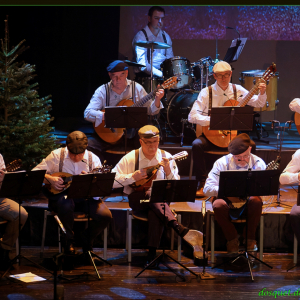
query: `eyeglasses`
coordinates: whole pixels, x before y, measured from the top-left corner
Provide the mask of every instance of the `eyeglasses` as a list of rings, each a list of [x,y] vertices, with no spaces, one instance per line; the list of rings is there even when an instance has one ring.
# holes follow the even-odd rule
[[[223,75],[215,73],[215,75],[218,79],[222,79],[224,77],[225,78],[229,78],[231,74],[232,73],[227,73]]]
[[[248,159],[250,156],[250,154],[246,155],[234,155],[232,156],[236,159],[239,159],[243,160],[244,159]]]
[[[155,141],[151,142],[150,141],[146,141],[143,139],[142,138],[143,143],[148,146],[153,145],[159,143],[159,139]]]

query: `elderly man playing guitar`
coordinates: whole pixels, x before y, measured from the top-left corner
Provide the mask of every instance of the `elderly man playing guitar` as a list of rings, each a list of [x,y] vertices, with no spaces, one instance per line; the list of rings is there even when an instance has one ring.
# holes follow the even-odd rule
[[[107,68],[108,73],[111,80],[109,83],[101,85],[95,92],[84,112],[84,118],[88,121],[93,122],[97,134],[94,134],[89,140],[89,144],[88,149],[100,157],[103,156],[102,151],[107,150],[123,136],[123,129],[114,129],[113,132],[108,128],[104,128],[105,122],[105,115],[104,108],[107,106],[119,106],[121,105],[130,106],[145,98],[145,102],[143,106],[148,108],[148,115],[153,115],[157,114],[163,106],[160,101],[164,94],[164,90],[160,88],[153,93],[154,101],[151,101],[152,97],[146,98],[148,94],[141,85],[128,79],[128,65],[119,59],[110,64]],[[128,131],[128,138],[133,138],[135,132]],[[131,104],[128,105],[128,101],[121,101],[125,99],[131,99]]]
[[[180,178],[176,164],[172,158],[171,154],[158,148],[159,142],[159,130],[154,126],[148,125],[141,128],[138,132],[140,139],[140,148],[132,151],[123,157],[111,172],[116,172],[116,179],[114,187],[118,187],[125,186],[123,191],[129,195],[129,204],[133,211],[138,213],[142,211],[146,213],[148,217],[148,243],[149,251],[147,259],[148,264],[156,257],[156,250],[159,246],[164,226],[164,222],[168,226],[174,229],[176,233],[185,239],[191,246],[195,246],[189,237],[189,229],[178,223],[175,218],[169,206],[162,203],[140,203],[140,200],[148,198],[151,193],[149,182],[146,178],[151,178],[147,171],[149,167],[158,166],[152,169],[157,171],[155,174],[157,179],[179,180]],[[143,181],[146,183],[142,186]],[[165,217],[164,215],[165,208]]]
[[[250,169],[255,170],[265,170],[266,168],[264,161],[257,156],[251,153],[251,147],[254,143],[246,133],[243,133],[233,138],[228,147],[229,154],[222,157],[215,162],[213,168],[208,175],[203,191],[206,196],[213,196],[213,208],[216,220],[221,227],[227,241],[227,250],[229,254],[234,253],[238,253],[239,249],[239,241],[237,232],[231,221],[231,217],[235,219],[244,214],[245,205],[242,199],[231,197],[224,199],[216,199],[219,189],[219,177],[221,171],[232,170],[246,170]],[[249,198],[247,207],[248,215],[247,251],[257,251],[255,236],[256,229],[259,223],[262,210],[262,201],[260,197],[253,196]],[[244,227],[243,237],[246,238],[246,231]]]
[[[260,93],[254,96],[255,90],[251,93],[247,93],[249,92],[241,86],[230,83],[232,72],[231,66],[226,61],[220,61],[214,65],[213,71],[213,75],[216,82],[212,85],[201,90],[192,108],[188,117],[188,122],[203,126],[203,131],[204,135],[197,136],[192,145],[194,168],[196,175],[196,179],[198,182],[198,187],[197,196],[203,196],[202,190],[207,176],[207,170],[204,155],[204,151],[219,149],[222,147],[227,147],[230,141],[230,133],[225,134],[221,131],[211,130],[213,131],[208,130],[210,119],[209,112],[212,107],[217,107],[224,106],[226,101],[233,99],[232,104],[228,103],[228,106],[237,106],[236,101],[240,103],[245,100],[248,105],[255,107],[263,107],[265,104],[267,99],[266,90],[266,85],[263,81],[256,85],[256,90],[259,89]],[[220,143],[216,142],[214,137],[220,135],[219,139]]]
[[[112,218],[111,212],[100,198],[96,198],[90,199],[89,204],[83,199],[66,199],[67,192],[65,183],[61,175],[67,176],[85,174],[92,171],[97,168],[101,167],[101,163],[99,158],[91,152],[86,150],[88,143],[86,135],[80,131],[74,131],[67,136],[66,143],[66,147],[60,148],[53,151],[37,166],[32,170],[47,170],[44,183],[49,185],[48,189],[52,192],[49,192],[45,187],[42,192],[49,198],[49,209],[56,212],[66,231],[66,238],[64,250],[66,254],[75,254],[73,225],[74,223],[74,212],[78,211],[88,213],[89,207],[89,214],[92,219],[90,223],[90,228],[86,230],[82,236],[83,242],[83,252],[92,251],[93,240],[107,227]],[[89,233],[90,240],[86,239]],[[98,262],[95,258],[93,262]]]

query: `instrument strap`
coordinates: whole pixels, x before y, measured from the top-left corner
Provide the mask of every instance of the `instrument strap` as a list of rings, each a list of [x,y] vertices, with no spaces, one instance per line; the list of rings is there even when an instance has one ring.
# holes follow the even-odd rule
[[[162,34],[164,42],[165,43],[167,44],[167,40],[165,34],[164,30],[163,32],[162,30]],[[165,57],[167,54],[167,49],[165,49]]]
[[[147,48],[147,58],[149,65],[150,63],[150,48]],[[147,34],[145,30],[146,29],[141,29],[141,30],[144,34],[147,42],[148,41],[149,41]]]
[[[106,106],[109,106],[110,95],[108,83],[106,85],[105,83],[106,95]]]
[[[209,113],[209,115],[212,107],[212,86],[208,86],[209,92],[209,105],[208,109]]]
[[[139,149],[136,149],[135,152],[135,171],[139,170]],[[162,157],[166,157],[165,151],[161,149],[160,148],[162,155]]]
[[[61,147],[60,155],[59,168],[59,172],[62,172],[64,162],[65,154],[65,147],[63,147],[62,149]],[[88,152],[88,160],[89,172],[91,172],[93,170],[92,165],[92,154],[89,150]]]

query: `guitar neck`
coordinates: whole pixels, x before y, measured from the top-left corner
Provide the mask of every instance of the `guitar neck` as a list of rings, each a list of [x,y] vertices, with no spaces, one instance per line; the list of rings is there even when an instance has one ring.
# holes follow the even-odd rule
[[[142,99],[131,106],[132,107],[142,107],[143,105],[154,97],[156,92],[157,92],[157,89],[155,89],[155,90],[151,92],[147,95],[142,98]]]
[[[260,78],[256,84],[254,86],[248,93],[240,103],[240,105],[238,106],[243,107],[247,105],[247,104],[253,96],[257,91],[260,83],[265,79],[261,78]]]

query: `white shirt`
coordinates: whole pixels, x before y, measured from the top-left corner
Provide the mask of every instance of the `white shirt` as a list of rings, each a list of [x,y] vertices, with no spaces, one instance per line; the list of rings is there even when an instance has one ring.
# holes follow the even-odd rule
[[[299,149],[292,155],[292,159],[288,164],[281,175],[280,176],[279,180],[281,184],[299,184],[298,175],[298,174],[300,170],[300,149]]]
[[[135,149],[124,156],[118,163],[112,171],[112,172],[116,172],[115,181],[113,187],[115,188],[125,186],[124,191],[126,194],[130,194],[133,190],[129,185],[135,182],[132,176],[135,171]],[[155,156],[150,160],[146,158],[141,148],[139,148],[139,169],[143,169],[143,168],[156,165],[162,161],[162,156],[161,151],[162,150],[158,149]],[[171,172],[167,177],[164,172],[163,167],[160,167],[157,173],[157,179],[169,179],[167,180],[176,179],[180,179],[177,166],[175,160],[170,160],[170,166]],[[165,151],[166,158],[170,158],[172,155]]]
[[[193,105],[188,117],[188,121],[191,123],[198,124],[202,126],[210,126],[210,116],[208,116],[209,102],[209,90],[207,86],[206,88],[202,89]],[[234,97],[234,94],[231,82],[225,91],[220,88],[216,81],[212,86],[212,107],[218,107],[223,106],[226,101]],[[266,104],[267,96],[265,92],[263,95],[254,95],[247,104],[254,107],[262,107]],[[236,85],[237,99],[238,102],[241,102],[248,93],[246,89],[239,85]]]
[[[250,154],[249,164],[244,167],[238,167],[235,163],[232,154],[229,154],[222,157],[215,162],[213,167],[209,174],[204,187],[203,191],[205,195],[210,196],[216,196],[218,195],[219,185],[219,179],[220,173],[221,171],[232,170],[247,170],[250,168],[254,170],[264,170],[266,169],[266,165],[264,161],[260,158],[254,154]]]
[[[106,90],[105,85],[101,85],[95,92],[91,99],[89,104],[84,112],[84,116],[85,120],[95,123],[96,128],[102,123],[103,117],[103,112],[100,111],[105,108],[106,104]],[[119,94],[112,90],[112,83],[110,82],[108,83],[109,91],[109,106],[116,106],[121,100],[126,99],[132,98],[132,81],[127,79],[127,85],[123,92]],[[158,109],[155,105],[155,101],[150,100],[143,105],[143,106],[148,108],[148,115],[153,115],[158,113],[163,106],[160,101],[160,106]],[[139,83],[135,83],[135,102],[140,100],[148,94],[143,87]]]
[[[142,31],[139,31],[135,36],[132,42],[132,46],[134,51],[134,58],[137,63],[147,66],[146,67],[142,67],[135,72],[141,71],[145,72],[149,74],[151,73],[151,66],[150,61],[148,63],[147,56],[147,49],[145,48],[139,47],[135,45],[135,42],[140,41],[146,41],[146,37]],[[154,49],[153,54],[153,75],[159,77],[163,76],[160,65],[166,59],[174,57],[172,47],[172,42],[170,36],[165,32],[164,32],[167,42],[171,47],[167,49]],[[147,26],[143,29],[146,31],[149,41],[160,42],[165,43],[162,34],[162,30],[160,30],[157,36],[153,35],[147,24]],[[151,51],[150,53],[150,58],[151,60]]]
[[[2,154],[0,154],[0,169],[2,169],[2,170],[6,168],[4,160]]]

